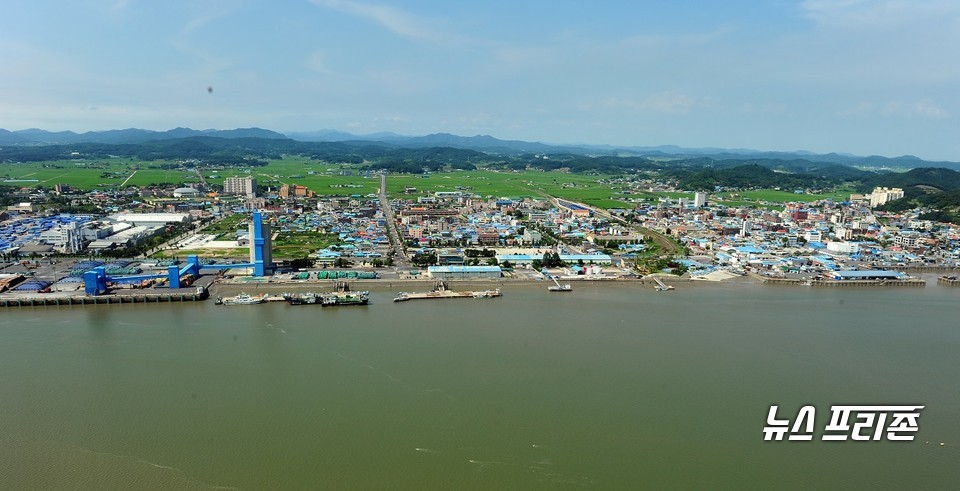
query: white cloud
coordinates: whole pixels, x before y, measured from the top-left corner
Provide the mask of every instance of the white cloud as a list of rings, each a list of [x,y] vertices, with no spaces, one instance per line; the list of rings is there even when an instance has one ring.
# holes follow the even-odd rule
[[[362,3],[351,0],[310,0],[316,5],[370,20],[375,22],[393,33],[405,38],[419,41],[442,42],[449,41],[453,36],[435,29],[433,25],[438,21],[424,18],[387,5]]]
[[[912,102],[892,101],[882,103],[878,103],[870,101],[862,101],[837,113],[839,116],[846,117],[872,118],[876,117],[893,118],[918,118],[934,120],[941,120],[950,118],[949,112],[943,107],[935,102],[928,99],[924,99]]]
[[[330,74],[332,73],[327,66],[326,61],[326,56],[320,52],[315,52],[310,54],[304,62],[304,66],[310,70],[319,74]]]
[[[649,111],[665,114],[676,115],[684,115],[689,113],[696,105],[696,100],[692,97],[685,94],[673,91],[667,91],[652,94],[641,100],[613,98],[608,100],[605,106],[616,108],[626,108],[631,110],[644,112]],[[581,109],[589,105],[580,105]]]
[[[801,5],[802,10],[807,17],[824,26],[839,27],[872,27],[876,28],[895,27],[921,22],[931,21],[938,23],[950,18],[956,19],[960,12],[960,3],[955,0],[805,0]]]
[[[944,119],[950,116],[945,109],[929,100],[922,100],[910,103],[904,103],[896,102],[885,105],[882,112],[885,116],[906,117],[918,117],[930,119]]]

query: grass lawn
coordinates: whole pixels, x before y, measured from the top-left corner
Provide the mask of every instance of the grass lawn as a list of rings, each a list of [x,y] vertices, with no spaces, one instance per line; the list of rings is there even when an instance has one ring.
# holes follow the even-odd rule
[[[321,249],[337,243],[340,240],[338,234],[329,234],[307,231],[302,231],[298,232],[278,232],[272,242],[273,256],[279,258],[297,258],[304,257]]]
[[[230,216],[205,228],[203,234],[217,234],[216,240],[234,240],[236,232],[241,226],[249,221],[250,215],[246,213],[239,213]]]

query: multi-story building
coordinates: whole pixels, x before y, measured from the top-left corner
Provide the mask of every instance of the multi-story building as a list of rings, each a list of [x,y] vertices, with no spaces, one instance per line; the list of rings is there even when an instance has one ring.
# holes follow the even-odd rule
[[[243,177],[227,177],[224,182],[224,194],[250,196],[255,196],[256,192],[256,181],[254,177],[250,176]]]
[[[896,188],[876,187],[870,195],[870,206],[875,207],[880,206],[890,201],[896,200],[904,197],[904,193],[902,189]]]
[[[314,193],[304,186],[299,185],[295,185],[291,186],[287,184],[281,186],[279,192],[279,196],[284,199],[292,197],[312,197]]]
[[[823,233],[819,230],[809,230],[804,233],[804,239],[808,242],[821,242],[823,238]]]
[[[73,223],[61,224],[53,228],[46,230],[39,235],[39,239],[53,246],[58,252],[70,254],[77,253],[82,249],[81,234],[79,224]]]
[[[913,248],[917,247],[919,239],[919,233],[913,232],[908,232],[899,234],[894,237],[894,245],[904,248]]]
[[[694,203],[695,208],[701,208],[707,205],[708,193],[704,192],[695,192]]]

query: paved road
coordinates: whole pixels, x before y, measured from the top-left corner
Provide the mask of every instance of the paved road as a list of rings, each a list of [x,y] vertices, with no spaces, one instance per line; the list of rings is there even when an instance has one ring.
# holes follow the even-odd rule
[[[397,229],[396,224],[395,215],[387,195],[386,186],[386,173],[380,175],[381,181],[378,193],[381,207],[384,213],[387,229],[388,237],[395,254],[394,258],[395,266],[399,268],[409,266],[409,259],[404,248]]]
[[[634,225],[621,218],[614,215],[603,209],[587,205],[583,203],[576,203],[589,209],[594,213],[608,219],[622,224],[654,240],[660,247],[664,254],[673,255],[684,255],[684,250],[673,240],[664,234],[648,228]],[[557,198],[551,196],[555,202]],[[566,202],[571,200],[564,199]]]

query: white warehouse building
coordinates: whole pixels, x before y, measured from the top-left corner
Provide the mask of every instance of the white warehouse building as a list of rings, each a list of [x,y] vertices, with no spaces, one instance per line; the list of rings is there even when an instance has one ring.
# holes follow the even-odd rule
[[[479,278],[494,279],[499,279],[502,275],[502,269],[498,266],[430,266],[428,269],[428,276],[432,278],[440,280],[457,279],[475,279]]]

